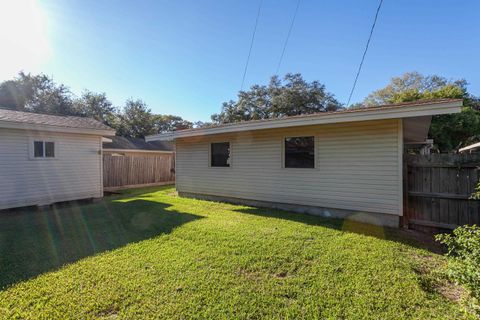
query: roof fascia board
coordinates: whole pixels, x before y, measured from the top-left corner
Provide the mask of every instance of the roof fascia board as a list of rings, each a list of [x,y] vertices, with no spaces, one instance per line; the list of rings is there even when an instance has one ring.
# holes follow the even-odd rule
[[[15,129],[34,131],[60,132],[65,133],[70,133],[87,134],[101,136],[115,136],[115,130],[92,129],[57,126],[45,125],[33,124],[18,122],[4,121],[0,120],[0,128]]]

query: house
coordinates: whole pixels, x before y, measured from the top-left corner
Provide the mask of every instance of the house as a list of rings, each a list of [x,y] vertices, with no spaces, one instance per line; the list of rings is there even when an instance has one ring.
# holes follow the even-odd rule
[[[174,151],[174,144],[169,141],[157,141],[147,142],[143,139],[137,138],[129,138],[118,136],[113,136],[115,137],[104,138],[103,143],[103,155],[122,156],[141,156],[145,157],[154,156],[162,154],[172,154]]]
[[[0,209],[24,206],[50,204],[56,202],[89,198],[103,197],[102,166],[102,136],[114,136],[115,131],[109,127],[93,119],[77,117],[39,114],[0,109]]]
[[[271,207],[331,217],[346,218],[381,225],[398,227],[403,213],[403,145],[426,141],[432,116],[460,112],[463,100],[441,99],[380,106],[371,108],[349,109],[334,112],[243,122],[212,127],[178,131],[168,135],[154,135],[146,137],[147,141],[174,139],[176,147],[176,187],[180,196],[241,203],[250,205]]]

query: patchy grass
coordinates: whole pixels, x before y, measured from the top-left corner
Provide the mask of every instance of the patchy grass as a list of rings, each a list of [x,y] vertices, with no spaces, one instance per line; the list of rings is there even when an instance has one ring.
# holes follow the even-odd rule
[[[131,190],[119,196],[112,196],[99,203],[91,204],[60,206],[50,211],[22,211],[2,214],[0,221],[0,286],[0,318],[51,318],[102,319],[125,318],[257,318],[407,319],[453,319],[470,318],[454,300],[446,298],[436,287],[435,272],[445,262],[442,257],[425,249],[422,244],[401,231],[272,210],[180,198],[175,196],[171,187]]]

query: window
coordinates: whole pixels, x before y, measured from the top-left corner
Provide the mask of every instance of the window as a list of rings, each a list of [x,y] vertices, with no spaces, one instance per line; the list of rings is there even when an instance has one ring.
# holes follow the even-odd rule
[[[35,140],[37,141],[33,141],[33,152],[34,158],[55,158],[55,143],[52,141],[41,141]]]
[[[314,154],[314,139],[313,135],[308,137],[289,137],[285,138],[284,153],[285,157],[284,161],[285,168],[314,168],[315,157]]]
[[[44,142],[45,150],[45,157],[50,158],[56,157],[55,156],[55,147],[54,142]]]
[[[43,147],[43,141],[34,141],[34,156],[35,158],[39,158],[44,156]]]
[[[210,158],[212,168],[213,167],[230,167],[230,143],[228,142],[222,142],[218,143],[211,143]]]

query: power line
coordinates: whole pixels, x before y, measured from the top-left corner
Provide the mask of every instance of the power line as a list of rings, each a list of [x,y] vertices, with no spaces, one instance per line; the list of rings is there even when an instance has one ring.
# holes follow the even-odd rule
[[[261,10],[262,4],[263,4],[263,0],[261,0],[259,4],[258,10],[256,18],[253,32],[252,36],[249,50],[246,63],[244,70],[240,91],[244,89],[243,88],[247,71],[252,50],[256,32],[259,18]]]
[[[277,67],[275,74],[278,74],[284,55],[286,49],[294,24],[297,14],[300,3],[301,0],[298,0],[297,3],[295,11],[289,28],[287,35],[282,51]]]
[[[380,0],[375,16],[366,45],[357,73],[348,99],[347,106],[348,107],[350,103],[357,81],[363,65],[366,54],[368,50],[369,46],[372,36],[377,20],[379,13],[380,10],[384,0]]]

